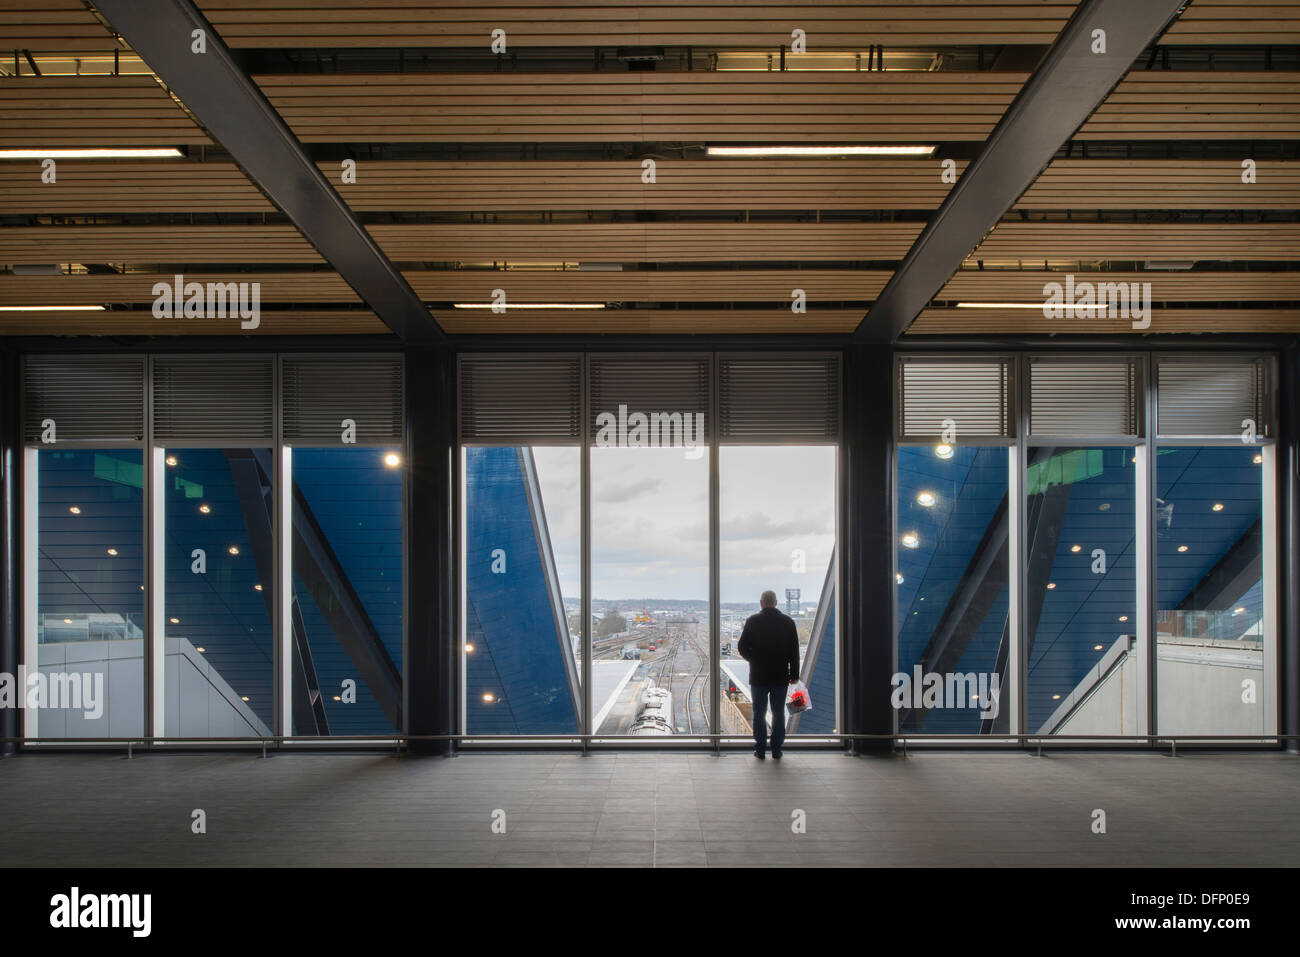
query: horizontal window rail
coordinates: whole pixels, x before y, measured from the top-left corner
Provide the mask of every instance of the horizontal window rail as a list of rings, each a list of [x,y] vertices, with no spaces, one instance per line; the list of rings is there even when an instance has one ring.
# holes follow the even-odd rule
[[[462,734],[416,735],[294,736],[288,735],[231,738],[146,736],[62,738],[0,737],[0,744],[16,744],[54,751],[85,747],[126,749],[130,758],[138,746],[156,753],[180,746],[211,750],[261,750],[264,758],[270,750],[319,750],[361,745],[368,749],[393,748],[399,755],[414,742],[442,742],[463,745],[471,751],[559,745],[602,750],[667,747],[675,749],[706,746],[717,752],[724,743],[739,748],[752,743],[752,736],[731,734],[634,737],[576,733],[511,736],[493,736]],[[1045,746],[1059,745],[1102,746],[1115,750],[1143,745],[1152,749],[1167,747],[1175,757],[1179,745],[1258,746],[1280,746],[1290,741],[1300,742],[1300,734],[1211,734],[1141,735],[1091,734],[1067,735],[1019,734],[961,735],[951,734],[842,734],[836,733],[786,737],[786,746],[846,746],[854,742],[887,741],[901,747],[905,757],[910,746],[936,745],[954,749],[992,745],[1033,747],[1040,756]]]

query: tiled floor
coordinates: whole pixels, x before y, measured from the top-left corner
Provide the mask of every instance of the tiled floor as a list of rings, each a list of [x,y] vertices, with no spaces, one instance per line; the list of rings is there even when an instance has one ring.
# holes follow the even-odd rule
[[[0,761],[0,865],[301,865],[629,865],[633,866],[892,865],[1199,866],[1300,865],[1300,757],[1277,754],[1212,754],[1054,753],[1040,758],[1024,753],[915,752],[908,758],[789,753],[781,764],[741,754],[671,753],[528,753],[473,753],[454,758],[285,754],[265,758],[240,755],[25,755]],[[207,834],[191,833],[192,812],[206,813]],[[1106,811],[1106,834],[1092,833],[1094,809]],[[492,832],[495,812],[504,812],[505,835]],[[802,810],[807,829],[795,833],[796,812]]]

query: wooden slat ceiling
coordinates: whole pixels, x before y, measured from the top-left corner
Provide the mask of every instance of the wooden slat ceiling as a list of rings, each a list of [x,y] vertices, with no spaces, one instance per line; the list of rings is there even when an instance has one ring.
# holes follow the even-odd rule
[[[0,78],[0,146],[11,148],[69,147],[141,147],[208,144],[208,137],[152,77],[137,75],[109,76],[25,76]]]
[[[706,223],[459,225],[371,226],[369,231],[394,262],[439,261],[478,262],[500,260],[527,262],[558,260],[605,262],[715,262],[721,254],[734,261],[863,261],[900,259],[920,232],[919,223],[750,223]],[[1129,260],[1163,259],[1300,261],[1300,224],[1151,224],[1054,222],[1046,223],[1002,223],[969,258],[1039,260],[1044,259]]]
[[[802,261],[876,261],[901,259],[921,229],[917,223],[687,223],[375,225],[368,229],[392,261],[482,263],[635,262]],[[1153,224],[1052,222],[1000,224],[969,259],[1021,260],[1026,266],[1045,259],[1123,261],[1155,259],[1300,261],[1300,224]],[[321,258],[293,227],[273,225],[67,226],[11,227],[0,230],[0,264],[81,263],[317,263]]]
[[[150,310],[87,312],[0,312],[0,335],[70,336],[89,335],[137,335],[160,336],[189,335],[234,335],[255,336],[278,335],[382,335],[389,331],[382,321],[370,310],[262,310],[256,330],[241,330],[239,318],[209,319],[154,318]]]
[[[509,302],[768,302],[790,300],[793,289],[802,288],[811,302],[868,301],[875,298],[891,273],[886,271],[838,270],[698,270],[593,272],[571,271],[416,270],[404,274],[421,298],[429,302],[488,302],[497,287],[505,290]],[[149,303],[154,300],[153,283],[171,280],[153,272],[119,275],[0,276],[0,305],[81,305]],[[354,291],[334,272],[242,273],[186,273],[185,280],[198,282],[259,281],[261,302],[336,303],[357,301]]]
[[[497,333],[564,332],[697,333],[703,329],[731,333],[762,332],[850,333],[862,318],[862,309],[813,309],[797,316],[788,310],[740,309],[656,309],[583,311],[565,310],[536,310],[484,317],[470,311],[447,311],[439,319],[448,333],[489,331]],[[384,334],[388,328],[369,310],[263,310],[257,330],[242,330],[238,319],[157,319],[147,310],[94,313],[71,312],[0,313],[0,334],[17,335],[289,335],[302,334],[323,335]]]
[[[940,180],[938,162],[868,159],[759,161],[717,158],[706,160],[656,160],[656,183],[643,183],[641,161],[563,162],[363,162],[357,183],[338,187],[354,210],[424,209],[462,211],[695,209],[740,210],[936,209],[951,187]],[[337,178],[337,163],[325,171]]]
[[[1132,71],[1076,134],[1078,140],[1183,140],[1214,139],[1225,140],[1295,138],[1300,135],[1300,85],[1294,72],[1248,72]]]
[[[119,46],[105,26],[95,17],[81,0],[0,0],[0,50],[9,51],[17,49],[38,52],[108,52]]]
[[[359,214],[490,215],[487,222],[376,223],[366,227],[426,303],[481,302],[505,288],[509,302],[619,302],[632,307],[597,310],[435,310],[448,332],[851,332],[891,274],[886,268],[789,269],[795,263],[896,263],[918,235],[923,215],[854,222],[845,212],[934,210],[948,193],[936,160],[689,160],[672,158],[671,144],[886,142],[978,145],[1020,90],[1025,72],[708,72],[710,50],[776,51],[798,26],[817,51],[1050,44],[1075,4],[1035,0],[831,3],[755,0],[744,6],[688,1],[568,0],[558,5],[512,0],[199,0],[227,44],[244,48],[423,47],[486,52],[492,29],[506,29],[510,50],[530,51],[515,72],[258,75],[255,79],[303,142],[357,146],[358,182],[341,185],[337,160],[319,167]],[[58,185],[41,184],[36,162],[0,163],[0,212],[20,221],[0,228],[0,264],[111,263],[160,272],[75,276],[0,276],[0,305],[106,304],[107,313],[0,313],[0,334],[241,334],[237,323],[152,319],[153,283],[183,268],[188,280],[261,282],[264,333],[383,333],[386,329],[334,272],[283,269],[323,261],[293,226],[248,221],[276,210],[231,162],[60,162]],[[969,259],[1022,268],[963,269],[946,284],[936,302],[1035,302],[1071,262],[1077,279],[1152,282],[1155,302],[1194,305],[1155,309],[1150,331],[1297,331],[1300,273],[1273,265],[1300,261],[1300,223],[1257,221],[1256,212],[1300,209],[1300,162],[1259,157],[1256,184],[1241,183],[1240,159],[1073,159],[1053,161],[1016,206],[1044,220],[1001,222]],[[1077,133],[1082,141],[1300,141],[1300,76],[1287,70],[1241,72],[1234,70],[1134,70]],[[153,77],[0,77],[0,147],[199,146],[208,138]],[[0,51],[110,53],[118,41],[80,0],[0,0]],[[1194,0],[1161,42],[1168,44],[1300,44],[1300,3]],[[640,160],[367,160],[366,143],[465,144],[511,157],[490,144],[645,144],[658,163],[656,183],[642,184]],[[695,70],[556,72],[542,60],[547,50],[646,45],[696,48]],[[915,334],[1062,332],[1035,311],[935,307],[918,319]],[[188,213],[203,217],[198,225],[23,224],[24,217]],[[1087,272],[1158,259],[1249,262],[1250,271]],[[1096,211],[1209,211],[1209,222],[1144,215],[1097,223]],[[1072,321],[1070,332],[1131,332],[1128,320]],[[580,263],[626,263],[624,272],[529,267]],[[794,288],[806,290],[810,310],[796,315],[786,305]],[[638,211],[655,211],[655,222],[631,222]],[[1242,308],[1248,303],[1282,303],[1289,308]],[[222,213],[246,222],[213,225]]]
[[[923,311],[908,331],[909,335],[1018,334],[1128,334],[1133,332],[1132,319],[1050,319],[1033,310],[986,310],[982,309],[932,308]],[[1300,309],[1289,308],[1283,309],[1162,309],[1151,309],[1151,323],[1144,333],[1300,333]]]
[[[543,272],[520,270],[497,272],[471,270],[406,272],[405,276],[425,302],[490,302],[494,288],[504,289],[508,302],[686,302],[790,302],[793,289],[803,289],[809,302],[852,302],[873,300],[890,276],[888,271],[846,270],[708,270],[589,272],[574,270]]]
[[[520,263],[562,260],[594,262],[717,262],[720,256],[730,261],[863,261],[900,259],[920,232],[921,224],[911,223],[603,223],[492,225],[375,225],[368,231],[394,262],[434,261],[461,262],[515,261]]]
[[[860,302],[874,299],[890,276],[887,270],[695,270],[594,272],[569,269],[565,271],[415,270],[403,274],[425,302],[489,302],[495,289],[505,289],[508,302],[650,303],[665,302],[782,302],[791,298],[792,289],[803,289],[809,302]],[[1191,272],[1154,270],[1138,272],[1075,273],[1076,281],[1151,282],[1154,302],[1300,301],[1300,272]],[[119,275],[0,276],[0,306],[145,304],[154,301],[153,284],[172,279],[152,272]],[[258,281],[262,303],[357,303],[356,295],[335,272],[299,272],[279,273],[185,273],[186,280],[199,282]],[[963,270],[945,285],[937,300],[973,302],[1032,302],[1040,300],[1045,283],[1064,281],[1063,272],[1034,270]]]
[[[1300,209],[1300,162],[1258,160],[1256,183],[1243,183],[1241,160],[1069,159],[1053,161],[1015,206],[1019,209],[1077,209],[1092,210],[1115,209]]]
[[[940,181],[936,160],[896,161],[870,159],[754,162],[744,160],[658,161],[656,184],[642,184],[639,162],[453,161],[361,161],[357,183],[339,184],[339,163],[318,164],[353,209],[360,212],[387,211],[489,212],[674,209],[758,210],[818,210],[937,209],[951,186]],[[1239,160],[1055,160],[1022,198],[1017,209],[1262,209],[1300,209],[1300,161],[1259,161],[1255,184],[1243,184]],[[61,161],[56,191],[40,181],[37,162],[0,164],[0,213],[271,212],[274,208],[232,163]],[[965,161],[955,164],[958,175],[965,169]]]
[[[1162,39],[1165,44],[1300,44],[1300,6],[1292,0],[1194,0],[1170,28]]]
[[[299,138],[306,142],[580,142],[749,141],[806,143],[840,141],[922,142],[983,140],[1027,78],[1024,73],[796,73],[692,72],[668,73],[538,73],[261,75],[253,78]]]
[[[510,312],[496,316],[485,310],[450,310],[439,313],[439,321],[449,333],[675,333],[691,334],[704,331],[722,333],[852,333],[863,317],[862,309],[810,309],[804,314],[794,314],[788,309],[739,309],[534,310]]]
[[[1003,223],[997,226],[968,259],[1019,259],[1028,262],[1049,258],[1106,261],[1150,260],[1155,259],[1191,260],[1300,261],[1300,224],[1189,224],[1179,223],[1159,224],[1053,222],[1049,223]]]
[[[936,2],[798,3],[791,0],[748,0],[740,17],[736,6],[728,3],[568,0],[552,5],[505,0],[480,0],[474,3],[439,0],[387,0],[373,4],[349,0],[200,0],[199,6],[228,43],[236,47],[390,47],[395,46],[465,48],[487,46],[493,29],[505,29],[510,46],[525,48],[650,45],[723,47],[768,50],[789,43],[793,28],[805,29],[811,48],[851,48],[883,43],[895,47],[958,44],[1050,43],[1073,12],[1074,3],[1037,0],[997,0],[993,2]]]
[[[510,46],[522,48],[609,45],[654,45],[776,49],[798,27],[807,31],[811,48],[826,47],[830,37],[837,49],[882,44],[893,47],[972,44],[1049,44],[1071,16],[1075,4],[1022,0],[1001,0],[997,2],[800,4],[785,0],[748,0],[743,17],[730,4],[689,2],[659,3],[570,0],[539,12],[539,4],[508,0],[480,0],[476,3],[387,0],[375,5],[348,0],[201,0],[200,7],[229,44],[236,47],[386,47],[396,46],[466,48],[485,45],[494,28],[506,29]],[[1196,0],[1171,28],[1162,42],[1173,44],[1239,43],[1244,44],[1300,44],[1300,12],[1294,3]]]
[[[476,3],[384,0],[382,4],[342,0],[203,0],[199,5],[227,43],[234,47],[423,47],[470,48],[485,45],[493,29],[506,29],[510,47],[665,45],[771,50],[788,43],[793,28],[805,29],[814,51],[832,37],[836,49],[852,49],[881,43],[894,48],[977,44],[1050,44],[1073,11],[1074,3],[1037,0],[1000,0],[996,2],[799,4],[784,0],[749,0],[744,17],[736,17],[734,7],[718,3],[651,4],[602,0],[574,0],[539,11],[539,4],[507,0],[480,0]],[[1162,39],[1167,44],[1300,44],[1300,10],[1295,3],[1195,0]],[[0,49],[67,52],[111,50],[113,37],[80,0],[3,0],[0,4]]]
[[[823,142],[865,140],[892,142],[968,141],[985,139],[1027,77],[1024,73],[982,72],[770,73],[716,72],[543,74],[336,74],[262,75],[255,80],[302,141],[445,142],[619,142],[710,141]],[[1136,71],[1123,81],[1077,135],[1082,140],[1225,139],[1294,137],[1300,134],[1300,86],[1292,74],[1173,71]]]
[[[41,181],[39,161],[0,163],[0,213],[45,214],[204,212],[273,212],[275,208],[232,162],[119,161],[60,160],[57,170],[57,189]]]
[[[38,275],[34,276],[0,275],[0,305],[82,305],[151,303],[156,298],[152,290],[156,281],[172,282],[172,277],[150,272],[123,274]],[[283,273],[216,273],[186,272],[184,280],[202,283],[243,281],[260,283],[260,302],[265,303],[360,303],[356,294],[336,272],[299,272]]]
[[[1280,272],[1196,272],[1147,270],[1139,272],[1114,271],[1103,273],[1076,272],[1075,282],[1151,282],[1153,301],[1170,302],[1260,301],[1300,301],[1300,271]],[[955,301],[994,302],[1041,302],[1045,283],[1065,281],[1062,272],[1003,270],[961,270],[946,284],[937,299]]]
[[[171,225],[167,226],[65,226],[9,227],[0,230],[0,264],[83,263],[318,263],[322,258],[294,227],[277,225],[230,225],[208,226]]]

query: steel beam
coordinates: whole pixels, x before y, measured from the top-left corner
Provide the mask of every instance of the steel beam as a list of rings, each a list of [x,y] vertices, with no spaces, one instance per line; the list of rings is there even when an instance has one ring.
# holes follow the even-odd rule
[[[1008,567],[1009,503],[1005,495],[972,556],[945,609],[917,661],[923,671],[944,674],[956,672],[958,663],[1003,590],[1008,587],[999,570]],[[929,709],[925,708],[900,709],[899,726],[901,730],[918,731]],[[1005,666],[1008,656],[999,653],[999,664]]]
[[[300,735],[312,734],[320,736],[329,736],[330,732],[322,694],[299,602],[296,595],[291,599],[291,619],[294,647],[291,678],[292,686],[292,699],[293,733]]]
[[[1177,611],[1200,612],[1226,611],[1239,601],[1252,586],[1260,581],[1263,575],[1263,531],[1261,521],[1257,520],[1228,548],[1211,569],[1206,572],[1189,590],[1177,607]],[[1240,625],[1243,631],[1249,626],[1244,622]]]
[[[269,457],[250,449],[224,449],[223,453],[228,461],[248,534],[259,581],[275,581],[274,556],[275,547],[272,493],[272,463]],[[292,696],[293,734],[329,735],[329,731],[310,646],[296,596],[290,596],[293,653],[292,670]],[[263,595],[269,619],[274,620],[276,599],[272,589],[265,589]]]
[[[24,505],[22,478],[24,452],[19,413],[21,398],[21,360],[18,354],[5,349],[0,352],[0,672],[16,676],[21,658],[21,647],[23,638],[22,523]],[[22,734],[18,708],[0,708],[0,738],[13,738]],[[17,752],[13,741],[0,741],[0,758]]]
[[[845,350],[842,375],[844,419],[839,461],[840,510],[838,547],[843,574],[837,626],[841,656],[842,734],[893,734],[896,714],[891,704],[892,676],[896,670],[895,499],[895,452],[892,413],[893,354],[889,348],[852,347]],[[893,742],[876,739],[851,742],[852,753],[892,752]]]
[[[402,340],[415,341],[441,340],[445,336],[419,298],[311,160],[291,130],[249,76],[238,65],[220,37],[190,0],[96,0],[95,7],[209,132],[226,149],[248,177],[289,219],[371,308]],[[198,30],[204,33],[205,52],[194,52]]]
[[[1281,734],[1300,734],[1300,349],[1293,345],[1285,351],[1280,362],[1279,391],[1281,433],[1278,452],[1278,497],[1277,508],[1279,540],[1282,545],[1277,596],[1265,595],[1266,601],[1277,601],[1281,616],[1277,645],[1278,655],[1280,701],[1278,729]],[[1300,750],[1300,741],[1292,740],[1287,743],[1287,750],[1294,754]]]
[[[392,659],[347,573],[315,516],[301,489],[294,482],[292,507],[294,572],[316,599],[318,610],[394,730],[401,729],[402,673]],[[300,633],[301,613],[294,614],[295,641],[300,641],[301,663],[310,670],[303,677],[308,681],[314,672],[304,631]]]
[[[406,350],[406,466],[404,489],[407,517],[405,536],[409,544],[406,603],[409,637],[406,670],[411,705],[405,728],[411,735],[449,735],[461,733],[462,646],[459,627],[459,567],[460,463],[455,415],[449,411],[456,408],[457,371],[454,356],[442,349],[416,348]],[[450,755],[455,751],[452,741],[411,741],[411,751]],[[589,646],[585,646],[585,660],[589,661]]]
[[[1142,51],[1162,34],[1187,0],[1084,0],[940,207],[915,242],[854,334],[863,341],[897,340],[966,259],[1040,174],[1061,146],[1068,141],[1122,79]],[[1100,42],[1104,42],[1104,52],[1095,52]]]

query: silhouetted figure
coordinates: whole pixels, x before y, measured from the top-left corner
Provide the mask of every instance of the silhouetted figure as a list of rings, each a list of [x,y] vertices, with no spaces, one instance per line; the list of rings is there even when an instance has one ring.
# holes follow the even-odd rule
[[[753,725],[756,758],[765,759],[767,746],[766,712],[770,701],[772,715],[771,748],[774,759],[781,759],[785,733],[785,703],[788,685],[797,681],[799,673],[799,654],[797,630],[794,621],[777,608],[777,597],[773,590],[765,590],[760,597],[760,612],[747,619],[737,646],[738,653],[749,662],[749,681],[753,704]]]

